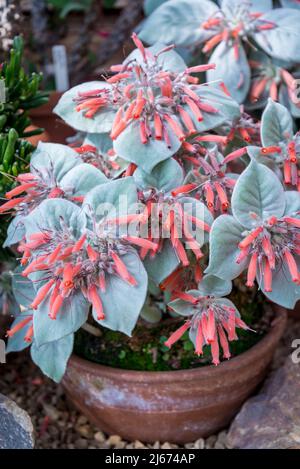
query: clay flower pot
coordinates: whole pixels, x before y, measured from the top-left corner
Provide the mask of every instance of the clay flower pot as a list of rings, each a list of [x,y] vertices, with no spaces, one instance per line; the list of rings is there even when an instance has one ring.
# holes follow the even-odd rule
[[[63,93],[57,92],[51,92],[48,103],[44,105],[30,111],[30,116],[33,122],[34,126],[40,127],[45,129],[47,136],[48,141],[55,143],[59,143],[66,144],[66,138],[71,136],[75,134],[75,130],[70,127],[61,119],[57,115],[53,113],[53,110]]]
[[[162,372],[143,372],[117,369],[93,363],[73,355],[69,362],[63,385],[70,400],[97,426],[109,434],[117,434],[127,440],[140,440],[145,442],[166,441],[180,444],[192,441],[200,437],[206,437],[227,426],[244,402],[255,390],[265,377],[277,345],[283,333],[286,322],[286,310],[276,307],[276,316],[269,331],[260,342],[244,353],[218,366],[209,366],[189,370]]]

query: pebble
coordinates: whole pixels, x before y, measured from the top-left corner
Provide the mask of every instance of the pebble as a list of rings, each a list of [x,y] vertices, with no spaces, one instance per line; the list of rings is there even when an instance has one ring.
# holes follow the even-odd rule
[[[99,431],[94,434],[94,438],[97,442],[102,443],[106,440],[106,438],[103,432]]]

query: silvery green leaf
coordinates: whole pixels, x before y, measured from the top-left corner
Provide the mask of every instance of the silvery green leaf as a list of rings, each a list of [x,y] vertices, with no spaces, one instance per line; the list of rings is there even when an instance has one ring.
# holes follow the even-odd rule
[[[174,155],[178,151],[181,146],[181,143],[167,123],[165,125],[169,135],[171,144],[169,148],[164,140],[156,140],[153,136],[149,138],[148,143],[144,144],[141,141],[140,137],[139,122],[133,122],[124,130],[114,142],[114,150],[119,156],[127,161],[134,163],[145,171],[150,173],[156,165]],[[152,129],[153,131],[153,123],[151,123]]]
[[[263,12],[271,10],[273,6],[272,4],[272,0],[250,0],[252,1],[243,2],[250,7],[250,11],[259,12]],[[234,7],[237,8],[241,7],[242,1],[240,0],[220,0],[219,2],[223,11],[226,13],[232,13]]]
[[[13,245],[18,243],[24,238],[25,234],[25,230],[23,222],[24,217],[21,215],[16,215],[12,220],[9,225],[7,229],[7,236],[3,245],[3,248],[5,248]]]
[[[253,36],[258,45],[268,54],[273,57],[279,59],[283,59],[287,61],[292,61],[295,63],[300,61],[300,51],[299,47],[300,33],[299,29],[300,17],[300,12],[294,9],[286,8],[277,8],[269,11],[259,18],[260,22],[264,20],[274,23],[277,26],[266,31],[255,32]]]
[[[236,260],[240,252],[238,245],[243,238],[242,234],[244,230],[244,227],[230,215],[221,215],[213,223],[210,234],[210,251],[209,264],[204,273],[212,275],[228,280],[231,280],[239,276],[246,267],[248,261],[246,260],[238,264]]]
[[[29,323],[25,326],[18,332],[8,339],[6,349],[6,353],[17,352],[21,351],[28,347],[31,344],[27,342],[24,339],[28,331],[31,324]],[[27,310],[22,312],[15,318],[15,319],[11,326],[11,329],[18,325],[19,323],[28,317],[28,316],[33,314],[33,310]]]
[[[154,258],[147,256],[143,262],[149,276],[155,283],[157,286],[170,275],[179,266],[180,262],[177,256],[171,243],[168,239],[165,239],[161,251],[156,254]]]
[[[214,50],[210,58],[209,63],[215,63],[217,68],[207,71],[207,82],[218,80],[224,81],[224,82],[232,96],[238,103],[243,103],[249,90],[250,82],[250,69],[244,48],[242,44],[239,45],[239,51],[238,58],[236,58],[234,48],[229,46],[224,40]]]
[[[43,201],[40,205],[29,214],[24,221],[27,240],[33,234],[41,231],[41,229],[46,229],[56,231],[61,230],[61,223],[63,219],[66,225],[72,229],[72,233],[75,239],[79,239],[86,226],[86,217],[82,209],[68,200],[62,199],[49,199]]]
[[[190,316],[194,314],[197,310],[197,306],[193,305],[193,304],[186,301],[180,299],[176,299],[168,303],[168,306],[174,311],[178,314],[182,316]],[[191,290],[187,291],[187,293],[192,296],[198,299],[200,295],[198,290]]]
[[[262,116],[261,129],[261,136],[262,142],[265,147],[277,145],[281,141],[285,140],[293,135],[293,121],[291,116],[289,112],[285,107],[278,103],[276,103],[270,98]]]
[[[248,228],[253,228],[256,222],[250,214],[256,214],[260,220],[265,220],[269,217],[273,216],[280,217],[284,214],[285,204],[284,190],[279,180],[273,172],[265,166],[257,163],[253,158],[249,165],[240,176],[234,188],[232,196],[232,211],[235,218],[244,226]]]
[[[280,87],[279,92],[279,102],[288,109],[291,114],[294,118],[300,118],[300,107],[299,90],[299,86],[293,93],[294,95],[292,100],[290,97],[287,86],[283,83]]]
[[[74,336],[75,335],[71,334],[61,339],[39,346],[34,342],[31,348],[31,356],[34,363],[41,369],[44,374],[59,384],[65,373],[68,361],[73,350]]]
[[[108,158],[108,152],[113,149],[113,142],[110,137],[108,133],[98,134],[92,134],[88,133],[84,141],[84,145],[91,145],[96,147],[98,151],[104,158]],[[112,168],[110,170],[110,178],[116,178],[120,176],[127,168],[129,164],[128,162],[118,156],[113,161],[120,167],[116,169]]]
[[[34,336],[37,347],[60,339],[78,330],[87,320],[90,305],[80,292],[75,292],[69,297],[65,298],[62,306],[56,317],[55,321],[49,317],[50,307],[50,298],[53,287],[49,294],[39,306],[34,315],[33,326],[34,324]]]
[[[296,0],[280,0],[281,5],[286,8],[299,9],[300,9],[300,5],[298,1]]]
[[[177,161],[171,158],[159,164],[150,172],[152,173],[148,173],[139,168],[138,167],[134,174],[134,178],[138,187],[142,189],[149,189],[154,188],[158,190],[166,193],[171,192],[171,190],[182,185],[184,177],[182,168]]]
[[[60,187],[64,192],[72,194],[72,196],[84,196],[91,190],[96,187],[109,181],[103,173],[98,169],[91,165],[84,163],[80,164],[82,165],[77,166],[68,172],[62,179],[60,183]]]
[[[111,87],[108,83],[101,81],[93,81],[85,83],[76,86],[64,93],[57,105],[54,109],[53,112],[60,116],[66,123],[75,129],[83,132],[96,133],[110,132],[116,113],[114,109],[107,107],[105,107],[97,112],[93,118],[86,118],[83,111],[77,112],[76,109],[76,104],[73,99],[78,96],[78,92],[83,92],[102,89],[108,89]]]
[[[221,279],[213,275],[205,275],[201,281],[198,286],[199,294],[202,296],[222,297],[230,294],[232,289],[232,282],[228,280]]]
[[[191,197],[180,197],[179,201],[183,208],[186,215],[189,215],[203,221],[210,226],[211,226],[213,222],[213,218],[211,213],[205,204]],[[206,232],[196,226],[193,230],[193,223],[189,220],[187,224],[190,232],[196,240],[201,248],[204,243],[208,241],[208,236],[207,232]]]
[[[158,54],[157,59],[157,63],[161,66],[163,70],[175,72],[180,73],[184,71],[187,67],[184,61],[180,55],[176,51],[172,50],[159,54],[166,46],[166,42],[158,42],[147,49],[150,56],[154,56]],[[136,49],[132,52],[131,52],[124,62],[124,64],[131,63],[134,59],[144,67],[144,59],[139,49]]]
[[[126,282],[116,275],[110,275],[106,276],[106,292],[98,291],[100,297],[103,305],[104,313],[106,317],[104,320],[98,321],[96,312],[93,310],[94,319],[103,326],[115,331],[119,331],[130,336],[134,328],[146,298],[148,280],[146,271],[141,261],[137,252],[134,250],[122,256],[122,260],[126,266],[128,271],[138,282],[137,286],[130,285]]]
[[[240,117],[240,109],[238,103],[224,93],[219,87],[212,85],[204,85],[199,87],[195,90],[203,103],[213,106],[219,112],[213,113],[202,112],[203,116],[203,121],[199,122],[197,121],[186,105],[185,108],[188,111],[193,120],[197,130],[201,132],[213,129],[220,126],[226,122],[231,122]]]
[[[53,175],[58,181],[64,177],[70,170],[82,163],[80,156],[71,148],[65,145],[52,143],[47,143],[39,142],[37,149],[32,153],[30,165],[31,171],[38,170],[43,172],[47,169],[53,171]]]
[[[100,153],[105,154],[110,150],[113,148],[113,142],[111,138],[109,133],[88,133],[84,141],[84,145],[85,145],[89,144],[94,146],[98,149]]]
[[[293,282],[288,268],[285,262],[277,264],[275,271],[272,271],[272,292],[266,292],[264,288],[264,282],[263,277],[259,276],[257,278],[260,287],[265,295],[273,302],[286,308],[293,309],[300,298],[300,286]],[[300,256],[294,256],[296,260],[298,267],[298,271],[300,268]]]
[[[286,191],[285,193],[286,205],[285,209],[284,216],[290,216],[299,217],[300,211],[300,195],[298,191]]]
[[[83,208],[86,213],[90,213],[91,209],[95,213],[97,222],[105,218],[110,219],[131,213],[135,211],[138,200],[137,195],[137,191],[134,179],[133,177],[128,177],[116,180],[114,180],[102,185],[98,186],[90,191],[85,198],[83,205]]]
[[[159,42],[164,42],[168,44],[175,44],[179,46],[191,46],[204,41],[210,37],[211,33],[200,27],[202,23],[217,12],[218,8],[213,2],[206,0],[178,0],[166,2],[154,11],[150,17],[144,22],[140,34],[140,38],[147,43],[152,44]]]
[[[144,11],[147,16],[148,16],[156,9],[168,0],[145,0],[144,5]]]
[[[18,266],[12,274],[12,286],[13,294],[16,300],[19,305],[25,308],[29,307],[35,297],[36,293],[32,281],[27,278],[22,276],[21,274],[24,269],[22,266]]]
[[[157,306],[153,305],[145,305],[142,309],[140,314],[141,318],[151,324],[155,324],[159,322],[160,321],[162,317],[162,313],[160,309]]]

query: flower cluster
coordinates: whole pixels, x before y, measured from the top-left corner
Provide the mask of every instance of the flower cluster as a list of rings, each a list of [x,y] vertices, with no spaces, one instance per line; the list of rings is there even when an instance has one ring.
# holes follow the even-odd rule
[[[132,37],[142,57],[142,61],[134,59],[122,64],[110,67],[112,71],[117,73],[105,81],[112,86],[106,88],[81,92],[74,98],[77,113],[83,111],[86,118],[93,118],[102,108],[111,107],[117,111],[112,125],[111,136],[112,140],[116,140],[122,132],[135,121],[139,122],[140,140],[145,145],[153,134],[156,140],[163,140],[171,147],[169,131],[173,132],[180,141],[184,140],[186,136],[197,132],[189,113],[185,109],[185,105],[189,108],[195,119],[200,122],[203,120],[203,112],[210,113],[218,113],[218,109],[202,100],[195,91],[198,86],[199,79],[192,76],[192,73],[199,73],[215,67],[213,64],[196,66],[187,68],[181,73],[164,70],[162,65],[158,62],[158,57],[171,50],[173,46],[159,50],[156,54],[152,54],[149,49],[145,49],[135,33]]]
[[[266,292],[272,292],[272,273],[278,265],[286,264],[291,276],[292,282],[300,285],[300,273],[294,255],[300,255],[300,235],[299,233],[300,223],[299,219],[288,216],[278,220],[276,217],[270,217],[264,224],[260,224],[255,228],[246,234],[244,238],[239,244],[240,252],[235,262],[239,263],[249,256],[250,260],[248,268],[247,282],[246,285],[252,288],[257,274],[261,275],[264,280],[264,288]]]

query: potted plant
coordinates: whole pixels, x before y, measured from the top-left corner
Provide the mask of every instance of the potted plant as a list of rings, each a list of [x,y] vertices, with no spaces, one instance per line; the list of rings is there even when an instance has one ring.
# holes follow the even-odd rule
[[[115,432],[126,438],[153,441],[185,442],[224,427],[263,379],[285,326],[286,308],[293,308],[300,296],[299,277],[299,196],[293,180],[285,180],[281,170],[288,165],[292,174],[299,171],[298,136],[292,133],[293,121],[286,108],[270,99],[260,125],[240,110],[222,82],[200,84],[196,74],[214,68],[213,64],[188,67],[172,46],[155,45],[146,49],[134,33],[135,49],[123,63],[112,67],[113,76],[104,81],[84,83],[66,92],[54,111],[70,125],[87,135],[78,149],[56,144],[41,144],[31,158],[30,172],[17,178],[20,184],[6,195],[6,201],[0,208],[1,213],[14,210],[16,215],[9,228],[6,245],[18,244],[21,262],[13,278],[15,296],[23,309],[8,332],[8,351],[18,351],[30,346],[32,359],[46,375],[63,384],[72,401],[87,415],[107,432]],[[256,145],[248,146],[237,136],[245,128]]]

